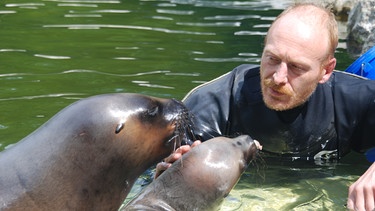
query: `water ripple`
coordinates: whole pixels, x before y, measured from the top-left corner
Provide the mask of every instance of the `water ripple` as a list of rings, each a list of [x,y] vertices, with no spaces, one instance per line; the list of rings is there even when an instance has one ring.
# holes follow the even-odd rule
[[[205,23],[196,23],[182,22],[178,22],[175,24],[180,25],[191,26],[195,26],[212,27],[237,27],[241,26],[241,22],[221,22]]]
[[[237,31],[239,32],[235,32],[234,35],[258,35],[263,36],[267,35],[267,32],[251,31]]]
[[[270,17],[268,17],[264,16],[260,18],[262,19],[261,20],[273,21],[277,18],[272,16]]]
[[[174,87],[162,85],[154,84],[152,84],[148,81],[131,81],[134,83],[139,85],[140,86],[155,88],[171,89],[175,89]]]
[[[10,4],[6,4],[5,7],[32,7],[45,6],[45,4],[43,3],[8,3]]]
[[[258,15],[216,15],[218,16],[204,17],[204,20],[237,20],[254,19],[259,19],[262,17]]]
[[[65,3],[60,3],[56,6],[65,7],[98,7],[98,5],[94,4],[81,4]]]
[[[270,24],[256,24],[252,27],[257,28],[263,28],[267,29],[272,25]]]
[[[117,74],[105,72],[103,72],[92,70],[79,69],[75,69],[73,70],[69,70],[61,72],[61,74],[78,73],[92,73],[106,75],[115,76],[126,77],[130,77],[146,75],[159,74],[163,74],[171,72],[167,70],[161,70],[145,72],[130,74]]]
[[[138,47],[117,47],[114,49],[127,50],[137,50],[140,48]]]
[[[224,41],[211,40],[207,40],[209,41],[206,41],[206,43],[217,44],[224,44]]]
[[[63,16],[65,17],[69,17],[67,18],[74,17],[72,18],[81,17],[87,18],[88,17],[94,18],[97,17],[99,18],[103,16],[99,14],[67,14],[65,15]]]
[[[42,98],[62,97],[68,96],[66,97],[75,96],[86,95],[83,93],[57,93],[55,94],[38,95],[32,96],[24,96],[20,97],[4,98],[0,98],[0,101],[18,100],[28,100]]]
[[[0,52],[26,52],[26,50],[22,49],[0,49]]]
[[[132,11],[128,10],[121,10],[110,9],[106,10],[94,10],[90,12],[97,13],[122,13],[120,14],[125,13],[129,13]]]
[[[167,73],[164,75],[179,76],[184,76],[197,77],[202,75],[199,73]]]
[[[136,60],[136,58],[132,57],[114,57],[114,59],[119,60]]]
[[[260,58],[244,58],[235,57],[231,58],[195,58],[193,59],[197,61],[210,62],[245,62],[258,63],[260,62]]]
[[[16,11],[10,10],[2,10],[1,9],[0,14],[12,14],[16,13]]]
[[[20,76],[30,75],[34,75],[30,73],[6,73],[4,74],[0,74],[0,77],[8,77],[13,79],[16,77],[14,76],[19,76],[20,80],[21,79],[23,78]]]
[[[239,56],[255,57],[260,56],[256,53],[238,53]]]
[[[161,7],[175,7],[178,5],[171,3],[159,3],[158,6]]]
[[[191,10],[190,12],[190,10],[184,11],[180,10],[176,10],[160,9],[155,10],[157,11],[157,13],[167,14],[178,15],[193,15],[195,12]]]
[[[175,20],[173,18],[162,16],[152,16],[153,19],[164,20]]]
[[[132,29],[145,30],[161,32],[169,33],[174,34],[180,34],[201,35],[216,35],[216,33],[210,32],[198,32],[179,30],[174,30],[162,28],[149,27],[145,26],[141,26],[123,25],[115,25],[107,24],[109,25],[103,24],[65,24],[57,25],[59,24],[55,25],[43,25],[43,27],[48,28],[58,28],[79,29],[99,29],[103,28],[122,29]]]
[[[54,2],[71,3],[104,3],[117,4],[121,3],[121,1],[115,0],[43,0],[45,1]]]
[[[290,5],[295,1],[291,0],[285,0],[281,2],[279,1],[272,0],[252,1],[223,1],[201,0],[187,0],[189,1],[183,0],[172,0],[171,3],[180,4],[190,4],[195,6],[196,7],[202,7],[217,8],[235,10],[248,10],[257,11],[255,10],[265,11],[276,8],[283,9]]]
[[[67,56],[60,56],[48,55],[38,54],[34,54],[35,57],[37,57],[51,59],[71,59],[71,57]]]
[[[73,70],[68,70],[56,73],[40,73],[42,74],[34,73],[8,73],[0,74],[0,78],[12,77],[16,77],[16,76],[20,77],[25,76],[35,76],[54,75],[64,74],[81,73],[87,73],[105,75],[120,77],[132,77],[148,75],[159,74],[171,74],[171,71],[167,70],[158,70],[145,72],[141,72],[132,74],[119,74],[92,70],[82,69],[71,69]]]

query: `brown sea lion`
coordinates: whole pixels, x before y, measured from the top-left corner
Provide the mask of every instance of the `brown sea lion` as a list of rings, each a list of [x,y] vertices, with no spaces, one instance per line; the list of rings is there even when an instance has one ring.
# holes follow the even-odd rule
[[[223,200],[239,180],[241,175],[247,167],[250,162],[254,159],[258,151],[261,147],[258,142],[246,135],[232,139],[223,137],[214,138],[198,145],[185,154],[146,188],[142,190],[140,194],[133,199],[124,207],[119,210],[123,211],[138,210],[178,210],[218,210]]]
[[[118,210],[138,176],[150,167],[168,155],[179,145],[188,123],[188,114],[184,106],[176,100],[163,99],[135,94],[121,94],[117,93],[95,96],[80,100],[64,109],[35,131],[16,144],[0,154],[0,210]]]

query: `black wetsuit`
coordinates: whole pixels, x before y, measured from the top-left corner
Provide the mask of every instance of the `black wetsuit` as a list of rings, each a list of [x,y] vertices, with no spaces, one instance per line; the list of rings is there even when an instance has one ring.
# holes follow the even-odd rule
[[[191,111],[194,117],[196,135],[202,140],[206,140],[214,136],[235,136],[241,134],[247,134],[260,141],[263,147],[263,152],[271,156],[281,157],[290,160],[310,160],[321,161],[339,158],[348,153],[351,149],[361,152],[375,146],[375,81],[362,78],[336,70],[327,82],[319,85],[307,102],[300,107],[285,111],[277,111],[267,108],[263,102],[260,85],[259,66],[251,65],[241,65],[230,72],[193,90],[185,97],[184,102]]]

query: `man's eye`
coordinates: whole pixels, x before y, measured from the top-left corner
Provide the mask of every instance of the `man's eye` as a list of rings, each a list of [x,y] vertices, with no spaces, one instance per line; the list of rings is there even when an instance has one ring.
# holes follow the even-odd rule
[[[279,63],[279,59],[275,58],[277,57],[270,56],[268,57],[269,63],[274,64],[275,64]]]
[[[304,73],[305,72],[307,71],[302,67],[298,65],[292,64],[290,66],[289,64],[289,69],[294,73],[299,75]]]

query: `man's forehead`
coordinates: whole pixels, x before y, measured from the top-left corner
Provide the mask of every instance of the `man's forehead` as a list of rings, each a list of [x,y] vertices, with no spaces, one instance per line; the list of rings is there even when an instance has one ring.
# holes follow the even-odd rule
[[[286,15],[281,18],[274,23],[269,30],[267,36],[266,45],[270,38],[274,41],[284,40],[292,42],[297,42],[295,43],[301,42],[302,45],[307,45],[313,48],[317,48],[324,51],[328,50],[329,46],[329,36],[327,31],[322,25],[322,24],[315,21],[306,20],[305,18],[301,19],[300,17],[293,15]]]

